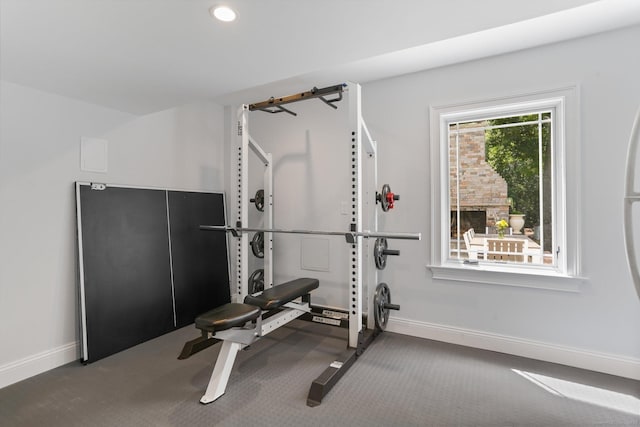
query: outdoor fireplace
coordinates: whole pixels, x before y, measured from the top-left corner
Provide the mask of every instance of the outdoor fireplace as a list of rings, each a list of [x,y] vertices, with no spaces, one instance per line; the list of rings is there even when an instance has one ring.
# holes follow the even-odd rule
[[[474,210],[470,210],[468,211],[460,211],[460,232],[461,234],[472,228],[478,233],[484,233],[487,222],[487,215],[486,211]],[[457,219],[457,211],[451,211],[451,233],[452,237],[455,237],[457,233]]]

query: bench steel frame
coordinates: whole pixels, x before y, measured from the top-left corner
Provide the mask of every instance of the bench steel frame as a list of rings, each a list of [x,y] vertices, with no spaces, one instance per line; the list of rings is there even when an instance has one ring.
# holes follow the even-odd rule
[[[282,306],[283,310],[277,309],[274,314],[263,320],[263,316],[270,311],[263,311],[252,327],[233,328],[214,333],[206,332],[206,339],[216,338],[223,341],[222,346],[219,352],[206,390],[200,402],[204,404],[211,403],[224,394],[238,352],[269,333],[310,311],[308,296],[303,298],[302,302],[290,302]]]

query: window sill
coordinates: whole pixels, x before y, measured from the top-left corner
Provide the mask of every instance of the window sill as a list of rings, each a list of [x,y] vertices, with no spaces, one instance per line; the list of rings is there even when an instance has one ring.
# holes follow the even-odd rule
[[[552,270],[515,269],[511,267],[490,266],[486,265],[450,264],[444,265],[426,265],[431,270],[433,279],[447,280],[461,282],[471,282],[475,283],[532,288],[568,292],[580,292],[580,285],[587,279],[580,277],[564,275]]]

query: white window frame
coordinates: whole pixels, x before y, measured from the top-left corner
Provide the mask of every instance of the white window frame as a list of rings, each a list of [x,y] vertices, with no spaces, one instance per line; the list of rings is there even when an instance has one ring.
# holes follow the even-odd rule
[[[580,213],[579,91],[577,85],[525,94],[442,106],[430,106],[431,170],[431,205],[431,257],[429,267],[436,279],[514,286],[521,286],[574,292],[579,290],[580,279]],[[553,225],[554,246],[559,249],[555,266],[530,264],[510,265],[487,262],[471,263],[449,257],[450,232],[449,153],[449,142],[448,125],[453,122],[491,118],[500,116],[525,114],[543,109],[552,111],[553,121],[552,145],[553,153],[552,171]]]

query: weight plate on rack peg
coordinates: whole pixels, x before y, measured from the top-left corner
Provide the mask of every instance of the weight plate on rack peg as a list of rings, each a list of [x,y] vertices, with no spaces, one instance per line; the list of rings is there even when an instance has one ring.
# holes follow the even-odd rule
[[[391,303],[390,289],[386,283],[380,283],[376,288],[373,305],[375,326],[380,330],[385,331],[389,317],[389,310],[399,310],[401,306]]]
[[[392,192],[389,184],[384,184],[381,193],[376,192],[376,204],[380,203],[383,211],[386,212],[390,209],[394,209],[394,202],[400,199],[399,195]]]
[[[259,189],[256,193],[254,197],[255,198],[250,199],[250,202],[254,203],[258,211],[263,212],[264,210],[264,191],[263,189]]]
[[[374,259],[377,269],[381,270],[385,268],[386,266],[387,255],[384,252],[388,246],[386,238],[376,238],[374,246]]]
[[[260,231],[255,233],[251,241],[251,248],[252,252],[256,257],[260,258],[264,258],[264,232]]]
[[[376,239],[374,246],[374,259],[376,267],[380,270],[384,269],[386,267],[387,257],[389,255],[393,255],[395,256],[400,255],[400,251],[388,249],[387,239],[383,237],[380,237]]]
[[[260,292],[264,290],[264,269],[256,269],[250,276],[248,282],[248,286],[249,294],[254,294]]]

